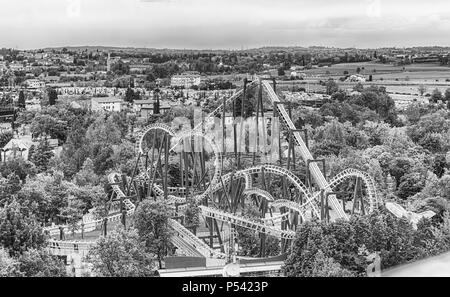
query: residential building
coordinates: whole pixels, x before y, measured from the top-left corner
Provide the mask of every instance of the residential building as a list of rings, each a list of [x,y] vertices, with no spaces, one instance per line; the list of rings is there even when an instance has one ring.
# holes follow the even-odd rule
[[[29,79],[25,81],[25,83],[28,89],[37,89],[44,88],[45,86],[45,82],[38,79]]]
[[[109,111],[113,111],[120,112],[122,109],[123,100],[120,99],[116,97],[102,97],[98,98],[92,98],[91,101],[91,110],[94,111],[100,111],[104,110]]]
[[[154,105],[152,102],[151,104],[147,104],[142,106],[139,113],[140,117],[146,118],[154,114]],[[168,112],[169,111],[171,107],[168,103],[164,102],[160,102],[160,108],[159,106],[160,112],[160,114],[164,114]]]
[[[18,158],[20,157],[24,159],[24,160],[28,160],[28,156],[29,150],[33,144],[36,146],[39,143],[35,143],[32,139],[31,135],[27,135],[20,138],[14,138],[7,143],[2,149],[1,151],[2,155],[2,160],[7,160],[11,158]]]
[[[23,64],[15,62],[9,64],[9,69],[10,67],[11,71],[23,71],[25,68]]]
[[[147,107],[154,104],[154,101],[149,99],[145,100],[135,100],[133,103],[133,110],[138,113],[141,111],[142,107]]]
[[[197,86],[200,85],[201,81],[201,76],[198,74],[193,74],[185,73],[187,74],[176,75],[172,76],[171,81],[171,86],[174,87],[182,87],[189,88],[193,86]]]

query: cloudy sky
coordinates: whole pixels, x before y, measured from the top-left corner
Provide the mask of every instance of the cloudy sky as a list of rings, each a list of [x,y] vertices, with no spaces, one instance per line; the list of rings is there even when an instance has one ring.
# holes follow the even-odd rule
[[[171,48],[215,48],[234,49],[281,45],[298,45],[303,46],[318,45],[361,48],[387,46],[437,45],[450,46],[450,6],[447,0],[341,0],[337,1],[323,0],[0,0],[0,47],[37,48],[55,46],[82,45],[96,45]]]

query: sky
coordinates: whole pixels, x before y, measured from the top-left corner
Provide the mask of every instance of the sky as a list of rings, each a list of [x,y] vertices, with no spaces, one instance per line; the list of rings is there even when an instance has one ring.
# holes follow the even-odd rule
[[[365,48],[386,47],[428,46],[433,45],[450,46],[450,6],[447,0],[311,0],[43,0],[0,0],[0,47],[10,47],[22,49],[30,49],[61,46],[83,46],[87,45],[190,49],[231,49],[252,48],[264,46],[324,46]]]

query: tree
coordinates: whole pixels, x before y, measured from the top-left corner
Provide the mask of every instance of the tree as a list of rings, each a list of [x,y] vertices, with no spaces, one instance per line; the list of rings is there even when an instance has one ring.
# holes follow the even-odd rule
[[[14,195],[15,195],[20,191],[21,187],[21,182],[19,177],[13,173],[11,173],[6,179],[1,177],[0,178],[0,207],[12,201]]]
[[[353,277],[357,275],[348,270],[344,268],[331,257],[326,257],[320,249],[316,254],[311,264],[311,268],[310,275],[304,275],[302,276],[323,277]]]
[[[302,224],[298,229],[294,241],[284,265],[283,270],[287,276],[321,276],[331,270],[335,276],[349,275],[360,276],[365,275],[367,264],[366,256],[375,252],[380,253],[382,270],[384,269],[424,257],[423,248],[425,242],[434,243],[435,239],[432,235],[425,238],[424,234],[431,234],[423,229],[427,225],[419,224],[418,231],[414,230],[411,224],[405,219],[399,219],[382,207],[380,210],[365,216],[354,216],[348,221],[340,220],[329,223],[314,221]]]
[[[68,197],[68,205],[63,208],[58,211],[60,211],[60,215],[59,216],[64,219],[69,229],[72,233],[72,238],[75,234],[75,230],[76,232],[79,228],[79,223],[83,216],[83,210],[85,206],[82,201],[79,200],[72,196]]]
[[[84,162],[82,167],[80,171],[75,175],[73,181],[79,186],[85,186],[89,185],[93,186],[98,185],[100,180],[99,176],[95,173],[95,167],[93,161],[89,158],[87,158]]]
[[[118,230],[113,231],[105,237],[101,237],[90,250],[86,260],[93,265],[92,269],[95,275],[106,277],[145,277],[154,276],[155,266],[151,254],[147,253],[145,244],[140,238],[136,230],[132,229],[127,231],[120,227]]]
[[[111,71],[115,74],[119,76],[128,75],[130,70],[130,66],[124,63],[121,60],[116,63],[113,64],[111,68]]]
[[[398,197],[402,199],[406,199],[418,193],[422,190],[424,186],[423,179],[421,174],[416,172],[415,172],[404,175],[400,180],[400,183],[398,187],[397,192]]]
[[[435,88],[437,89],[433,90],[433,93],[432,93],[430,101],[434,102],[432,103],[437,103],[439,101],[443,99],[443,97],[442,93],[439,89]]]
[[[14,258],[9,255],[8,251],[3,248],[0,248],[0,277],[14,277],[21,276],[21,275],[18,269],[18,261]]]
[[[31,160],[29,161],[33,160],[36,149],[36,147],[33,143],[33,145],[31,145],[28,151],[28,160]]]
[[[13,132],[11,131],[7,131],[3,132],[0,132],[0,148],[3,148],[12,138],[13,140]],[[1,157],[3,157],[2,155]]]
[[[353,90],[358,92],[362,92],[364,91],[364,87],[362,83],[358,82],[354,87]]]
[[[391,161],[389,167],[389,172],[392,177],[394,177],[397,182],[396,188],[400,185],[400,180],[407,174],[408,174],[413,166],[414,162],[415,161],[410,158],[406,157],[397,157],[392,160]]]
[[[36,115],[33,119],[31,123],[31,129],[30,127],[31,132],[34,137],[45,136],[49,136],[52,138],[56,138],[64,142],[66,139],[69,128],[69,124],[68,119],[64,119],[61,114],[61,118],[57,117],[52,114],[46,114],[41,112]]]
[[[25,182],[26,178],[35,176],[37,172],[37,170],[35,166],[32,162],[26,161],[21,158],[16,158],[14,159],[9,160],[1,166],[0,167],[0,173],[3,177],[7,178],[12,173],[18,176],[22,182]]]
[[[417,123],[418,124],[412,125],[407,127],[407,134],[414,142],[431,151],[434,152],[446,151],[446,147],[448,146],[448,142],[445,137],[450,130],[450,120],[446,111],[440,109],[439,111],[427,114],[421,117]]]
[[[284,76],[285,74],[285,70],[282,68],[278,68],[278,76]]]
[[[154,101],[153,110],[153,114],[160,114],[160,102],[159,93],[159,89],[156,91],[155,89],[155,96],[156,100]]]
[[[25,277],[67,277],[66,268],[64,262],[57,257],[53,255],[49,254],[50,253],[43,249],[38,250],[34,249],[30,249],[23,253],[18,259],[18,267],[21,274]]]
[[[254,105],[251,100],[252,98],[253,97],[249,96],[244,100],[244,110],[242,115],[242,102],[243,98],[239,97],[236,99],[235,104],[234,103],[236,117],[241,117],[245,119],[249,117],[253,116],[255,109]]]
[[[18,202],[30,212],[33,213],[37,220],[42,223],[54,222],[58,220],[62,210],[69,205],[69,202],[72,197],[78,197],[80,194],[80,188],[68,181],[64,180],[62,172],[54,171],[50,174],[38,174],[34,179],[29,179],[19,192],[17,195]]]
[[[444,97],[446,101],[450,101],[450,88],[447,88],[445,92],[445,93]]]
[[[125,101],[131,103],[132,103],[136,100],[138,100],[140,99],[140,95],[139,92],[135,92],[131,87],[128,87],[125,94]]]
[[[444,96],[446,103],[447,101],[447,108],[450,109],[450,88],[446,89],[445,94],[445,98]]]
[[[171,249],[171,243],[170,239],[172,235],[168,223],[169,218],[168,213],[169,210],[165,204],[161,202],[154,202],[147,200],[142,202],[136,210],[134,216],[134,223],[140,237],[145,242],[146,250],[150,253],[156,255],[159,263],[159,267],[161,268],[163,259]]]
[[[185,211],[185,227],[190,229],[193,230],[193,233],[196,234],[196,230],[200,225],[200,216],[201,212],[200,208],[194,203],[192,202],[188,204],[188,206]]]
[[[422,84],[418,87],[418,90],[421,96],[423,96],[427,90],[426,86]]]
[[[50,106],[51,106],[55,105],[58,98],[58,95],[56,90],[52,88],[51,87],[48,91],[48,101]]]
[[[327,81],[326,86],[326,93],[329,95],[331,95],[339,91],[339,87],[335,81],[331,79]]]
[[[36,248],[38,249],[45,246],[46,242],[46,238],[41,227],[37,222],[32,214],[27,210],[21,207],[17,201],[14,201],[0,210],[0,244],[8,250],[11,256],[19,256],[29,249]]]
[[[25,103],[25,95],[22,89],[19,94],[18,104],[19,108],[25,108],[26,104]]]
[[[38,171],[38,173],[41,172],[47,171],[49,162],[50,160],[54,155],[54,154],[49,144],[47,139],[41,139],[36,149],[33,153],[30,159],[30,161],[34,163]]]

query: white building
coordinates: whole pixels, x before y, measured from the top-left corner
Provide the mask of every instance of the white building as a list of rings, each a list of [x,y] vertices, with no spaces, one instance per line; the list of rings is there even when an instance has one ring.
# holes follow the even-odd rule
[[[92,98],[91,101],[91,110],[94,111],[101,111],[101,110],[121,112],[123,101],[120,99],[116,97],[101,97],[99,98]]]
[[[40,99],[39,99],[35,97],[34,98],[28,99],[25,102],[25,107],[27,111],[40,111],[41,109]]]
[[[31,135],[27,135],[20,138],[15,138],[9,141],[2,149],[2,160],[7,160],[11,158],[14,159],[20,157],[24,159],[24,160],[28,160],[28,156],[29,150],[30,149],[32,145],[37,145],[37,143],[33,142]]]
[[[26,68],[22,65],[24,64],[14,62],[9,64],[9,68],[13,71],[22,71]]]
[[[37,89],[44,88],[45,86],[45,82],[38,79],[29,79],[25,81],[26,85],[28,89]]]
[[[362,76],[358,75],[352,75],[348,78],[347,78],[346,82],[366,82],[366,78]]]
[[[180,75],[176,75],[172,76],[171,81],[171,86],[174,87],[182,87],[189,88],[193,86],[197,86],[200,85],[201,81],[201,76],[197,74],[184,74]]]

